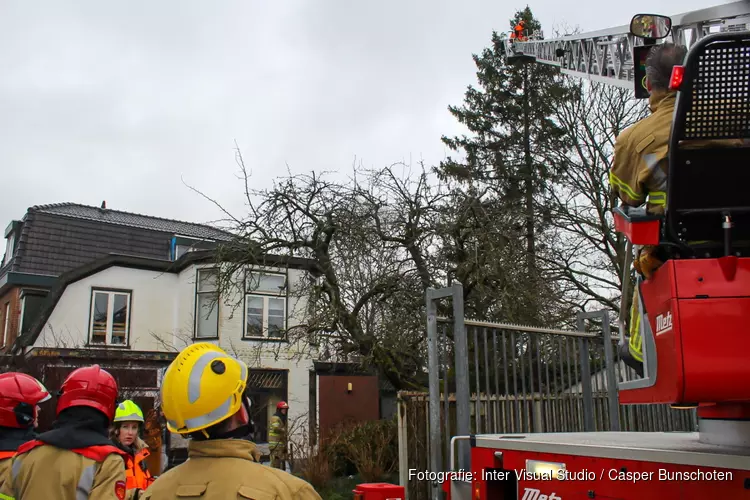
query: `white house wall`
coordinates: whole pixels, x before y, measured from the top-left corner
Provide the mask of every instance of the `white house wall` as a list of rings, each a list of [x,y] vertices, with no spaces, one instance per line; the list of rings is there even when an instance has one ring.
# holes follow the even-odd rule
[[[195,290],[197,269],[211,266],[190,266],[178,274],[117,267],[112,267],[68,285],[33,347],[86,347],[88,340],[92,288],[132,290],[130,320],[130,349],[138,351],[177,351],[191,343],[203,340],[193,338],[196,295]],[[312,368],[313,353],[309,352],[309,346],[269,340],[243,340],[244,318],[243,302],[240,296],[221,300],[219,304],[219,340],[204,340],[216,344],[231,354],[245,361],[251,369],[265,369],[288,370],[287,386],[290,420],[306,421],[309,409],[309,372]],[[301,295],[298,285],[305,271],[289,269],[288,274],[287,326],[292,327],[303,322],[307,299]],[[269,407],[269,417],[275,410],[275,400]],[[305,424],[298,422],[305,429]]]
[[[155,351],[164,351],[164,343],[170,344],[174,325],[175,312],[172,298],[179,282],[175,274],[118,267],[110,267],[98,273],[68,285],[33,347],[81,348],[88,344],[92,288],[111,288],[131,290],[130,337],[130,345],[132,350]]]
[[[313,357],[308,345],[287,343],[269,340],[253,340],[243,339],[245,315],[243,309],[244,303],[237,296],[219,301],[219,340],[205,340],[219,345],[222,349],[246,362],[251,369],[265,369],[288,370],[287,379],[289,411],[289,421],[297,421],[295,427],[305,428],[309,411],[309,371],[313,368],[312,361]],[[289,291],[287,305],[287,328],[303,323],[307,302],[305,297],[301,296],[299,284],[304,275],[302,270],[288,269]],[[180,279],[181,296],[180,309],[190,308],[189,317],[191,332],[195,303],[195,286],[196,268],[182,272]],[[183,335],[178,335],[176,341],[179,350],[192,340]],[[269,419],[275,411],[275,401],[271,400],[268,407]],[[284,272],[283,269],[265,268],[269,272]],[[184,279],[183,275],[189,275],[190,279]],[[203,268],[209,266],[197,266]]]

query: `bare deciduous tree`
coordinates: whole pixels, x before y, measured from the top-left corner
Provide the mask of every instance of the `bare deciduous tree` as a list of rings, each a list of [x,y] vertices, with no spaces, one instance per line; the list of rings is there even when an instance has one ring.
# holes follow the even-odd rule
[[[620,289],[624,246],[622,237],[615,232],[611,212],[616,205],[616,198],[609,189],[608,174],[612,163],[615,139],[620,132],[646,115],[647,109],[644,102],[635,100],[631,91],[599,83],[570,82],[578,86],[579,98],[565,103],[557,109],[557,119],[565,128],[573,147],[570,152],[562,152],[556,160],[565,166],[565,176],[550,193],[550,222],[553,228],[555,253],[544,260],[553,278],[567,284],[568,292],[566,300],[577,308],[586,309],[593,305],[619,311],[618,293]]]
[[[435,230],[440,217],[444,190],[430,182],[429,175],[421,165],[415,174],[401,164],[374,171],[355,168],[353,178],[345,182],[330,181],[325,174],[295,175],[280,179],[269,190],[250,189],[249,173],[238,150],[237,159],[245,185],[247,216],[242,218],[226,213],[237,239],[220,247],[216,257],[221,264],[219,288],[223,297],[243,297],[246,292],[245,270],[255,267],[276,267],[287,258],[309,259],[311,272],[294,285],[294,294],[308,299],[304,321],[285,332],[291,345],[323,345],[329,354],[353,360],[358,359],[374,366],[397,387],[414,387],[419,385],[416,380],[424,364],[421,358],[424,329],[420,314],[425,288],[435,285],[436,266],[431,256],[437,243]]]

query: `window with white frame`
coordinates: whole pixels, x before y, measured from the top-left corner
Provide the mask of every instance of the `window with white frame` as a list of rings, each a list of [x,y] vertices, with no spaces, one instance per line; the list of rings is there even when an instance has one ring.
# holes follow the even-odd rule
[[[195,338],[218,338],[218,333],[219,313],[218,270],[214,268],[208,269],[200,269],[197,271],[196,298],[196,310],[195,333]]]
[[[128,291],[92,289],[91,309],[90,344],[122,346],[127,345],[129,335],[131,304],[131,293]]]
[[[286,293],[287,281],[286,274],[262,272],[251,272],[247,274],[246,285],[245,310],[245,337],[252,338],[266,337],[273,338],[282,338],[286,329],[286,314],[287,300]]]

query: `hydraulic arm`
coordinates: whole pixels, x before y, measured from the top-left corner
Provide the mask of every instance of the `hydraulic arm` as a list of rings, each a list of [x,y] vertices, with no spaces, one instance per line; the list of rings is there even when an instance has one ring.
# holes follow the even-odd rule
[[[626,25],[607,29],[546,40],[533,40],[513,43],[509,40],[505,42],[506,55],[524,55],[527,60],[560,67],[563,73],[628,89],[634,89],[635,71],[633,58],[634,46],[643,45],[643,40],[630,34],[630,27]],[[750,0],[744,0],[672,16],[672,30],[667,40],[685,45],[689,48],[698,40],[711,33],[750,30]]]

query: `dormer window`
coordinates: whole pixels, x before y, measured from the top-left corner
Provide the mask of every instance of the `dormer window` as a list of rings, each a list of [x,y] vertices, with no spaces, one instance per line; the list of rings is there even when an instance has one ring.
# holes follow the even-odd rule
[[[215,248],[216,244],[215,240],[197,238],[178,235],[173,235],[170,246],[170,260],[174,261],[179,259],[189,252],[201,250],[206,250]]]
[[[12,258],[15,247],[15,235],[11,233],[6,239],[6,248],[2,265],[6,265]]]
[[[186,245],[176,245],[175,247],[175,251],[174,256],[171,260],[177,260],[187,253],[193,250],[192,246]]]
[[[1,268],[6,265],[10,262],[13,257],[16,247],[17,228],[19,227],[21,221],[12,221],[6,229],[4,234],[6,241],[6,247],[3,259],[0,265]]]

